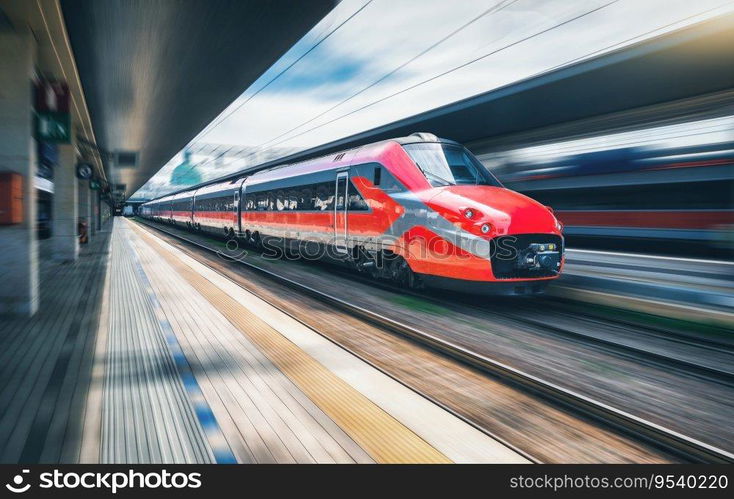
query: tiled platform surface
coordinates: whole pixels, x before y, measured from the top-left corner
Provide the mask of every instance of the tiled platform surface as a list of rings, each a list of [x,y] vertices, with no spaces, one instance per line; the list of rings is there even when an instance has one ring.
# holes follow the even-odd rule
[[[97,330],[108,259],[112,224],[110,221],[89,244],[82,247],[78,261],[73,264],[55,262],[47,258],[41,258],[40,275],[40,310],[32,319],[0,317],[0,462],[76,462],[79,458],[83,418],[91,379]]]

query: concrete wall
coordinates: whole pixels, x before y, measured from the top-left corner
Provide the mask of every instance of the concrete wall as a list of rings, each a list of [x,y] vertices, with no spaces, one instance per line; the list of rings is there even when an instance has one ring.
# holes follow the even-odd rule
[[[35,42],[30,32],[0,32],[0,170],[16,172],[23,176],[24,211],[22,224],[6,226],[0,226],[0,313],[31,315],[37,310],[39,298],[38,249],[35,227],[36,211],[36,193],[33,183],[36,172],[36,146],[32,134],[32,81],[36,49]]]

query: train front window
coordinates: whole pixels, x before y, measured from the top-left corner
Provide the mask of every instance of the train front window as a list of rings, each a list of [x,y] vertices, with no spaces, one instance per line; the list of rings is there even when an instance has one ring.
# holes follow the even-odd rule
[[[437,143],[417,143],[404,145],[404,148],[411,158],[422,171],[431,185],[435,187],[451,185],[487,185],[502,187],[501,183],[468,151],[464,148],[456,145]]]

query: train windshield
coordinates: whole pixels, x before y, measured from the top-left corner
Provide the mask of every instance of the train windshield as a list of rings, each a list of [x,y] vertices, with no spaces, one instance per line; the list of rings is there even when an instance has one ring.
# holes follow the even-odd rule
[[[455,145],[439,143],[416,143],[403,145],[405,150],[425,175],[428,181],[435,187],[451,185],[486,185],[502,187],[501,183],[467,150],[463,147]]]

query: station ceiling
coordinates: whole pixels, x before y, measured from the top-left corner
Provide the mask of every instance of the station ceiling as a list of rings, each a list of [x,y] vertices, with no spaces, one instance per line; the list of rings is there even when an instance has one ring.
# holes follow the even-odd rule
[[[126,198],[131,195],[334,7],[334,0],[311,0],[299,2],[280,0],[60,0],[61,6],[99,147],[106,152],[125,151],[137,153],[137,167],[117,169],[117,182],[125,185]]]

